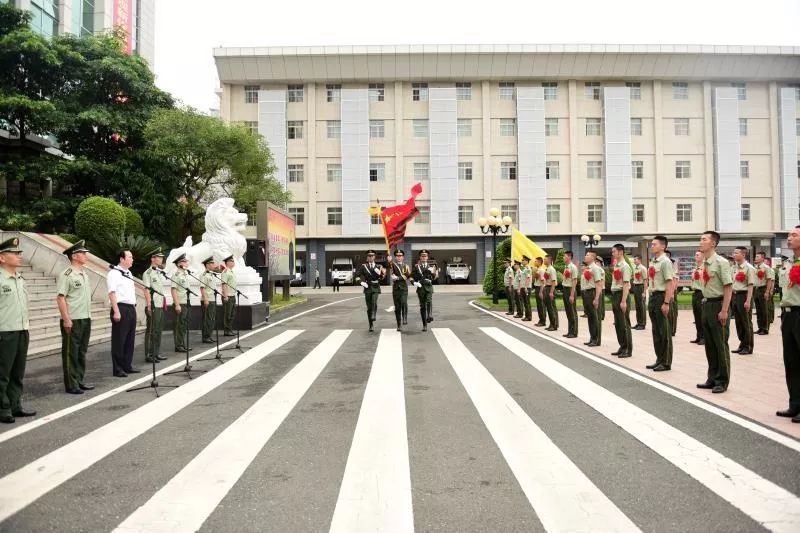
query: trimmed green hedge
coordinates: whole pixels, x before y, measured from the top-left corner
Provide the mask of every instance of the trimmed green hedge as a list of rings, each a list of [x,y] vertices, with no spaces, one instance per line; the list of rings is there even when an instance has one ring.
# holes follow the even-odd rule
[[[129,236],[140,236],[144,234],[144,225],[141,216],[133,209],[129,207],[124,207],[125,216],[126,220],[125,225],[125,234]]]
[[[75,215],[75,233],[83,239],[95,240],[99,235],[121,235],[125,233],[126,223],[126,214],[124,208],[113,199],[95,196],[86,199],[80,203]]]
[[[75,244],[77,241],[82,240],[77,235],[65,233],[61,233],[63,234],[59,234],[59,237],[73,244]]]

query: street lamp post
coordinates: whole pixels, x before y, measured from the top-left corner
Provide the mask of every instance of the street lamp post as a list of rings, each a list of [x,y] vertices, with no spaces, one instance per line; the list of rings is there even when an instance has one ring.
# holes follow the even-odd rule
[[[594,229],[590,228],[588,234],[584,234],[581,236],[581,240],[584,244],[584,246],[591,250],[596,246],[598,246],[601,240],[601,236],[599,234],[595,233]]]
[[[497,284],[497,259],[495,256],[497,248],[496,245],[496,240],[498,233],[507,233],[513,221],[510,216],[500,217],[500,210],[497,208],[490,208],[489,217],[481,217],[478,222],[482,232],[485,235],[492,234],[493,274],[493,304],[499,304]]]

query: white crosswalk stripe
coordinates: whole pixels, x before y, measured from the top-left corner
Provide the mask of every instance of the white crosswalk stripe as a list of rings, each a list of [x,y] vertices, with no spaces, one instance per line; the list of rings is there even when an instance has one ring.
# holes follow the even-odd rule
[[[399,332],[383,329],[381,333],[363,400],[330,530],[335,533],[366,532],[411,532],[414,528],[412,505],[405,405],[401,337]]]
[[[350,334],[352,330],[335,330],[238,419],[226,429],[146,503],[124,521],[115,531],[120,532],[190,532],[198,530],[206,519],[239,478],[319,375]],[[254,426],[260,430],[253,431]]]
[[[771,531],[790,533],[800,531],[800,498],[733,461],[697,440],[609,391],[499,329],[494,327],[479,328],[510,351],[626,431],[638,440]]]
[[[525,413],[522,409],[450,329],[433,328],[433,333],[484,422],[547,531],[591,531],[600,523],[604,532],[640,531],[580,470]]]
[[[244,371],[302,333],[304,330],[288,330],[248,351],[216,369],[189,382],[171,392],[60,448],[0,479],[0,522],[100,460],[225,382]]]

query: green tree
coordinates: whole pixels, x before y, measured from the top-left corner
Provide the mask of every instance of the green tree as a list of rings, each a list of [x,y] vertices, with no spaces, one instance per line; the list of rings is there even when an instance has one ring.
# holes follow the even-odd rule
[[[565,250],[562,248],[560,248],[557,253],[554,263],[554,267],[557,273],[558,282],[559,286],[563,280],[563,273],[565,266],[564,258]]]
[[[492,295],[493,289],[494,272],[497,272],[498,280],[497,282],[498,292],[501,298],[504,296],[504,288],[503,278],[505,270],[502,262],[504,258],[511,257],[511,238],[509,237],[502,240],[497,246],[492,259],[487,267],[487,271],[483,281],[483,290],[485,294]]]
[[[180,227],[183,235],[192,234],[204,212],[202,207],[223,195],[231,195],[242,209],[253,214],[257,200],[267,200],[279,206],[286,206],[291,196],[273,178],[274,166],[271,154],[262,138],[239,126],[228,126],[219,119],[204,115],[191,108],[159,110],[147,126],[145,134],[149,151],[154,157],[167,163],[177,170],[176,186],[182,211]]]

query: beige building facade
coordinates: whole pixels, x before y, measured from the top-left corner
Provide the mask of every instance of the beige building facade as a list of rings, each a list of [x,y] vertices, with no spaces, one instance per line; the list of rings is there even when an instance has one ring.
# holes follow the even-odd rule
[[[413,184],[421,181],[425,192],[417,199],[422,214],[407,228],[411,250],[431,244],[471,257],[480,272],[488,251],[477,223],[494,206],[513,218],[515,225],[547,247],[578,247],[577,235],[594,230],[610,245],[619,240],[637,246],[655,233],[665,233],[690,248],[695,235],[712,227],[725,235],[729,244],[742,242],[773,251],[800,217],[798,138],[800,134],[800,48],[770,47],[576,45],[490,46],[485,45],[274,48],[219,48],[214,53],[221,84],[220,116],[226,121],[245,124],[263,135],[276,156],[277,176],[294,195],[289,210],[296,216],[299,241],[320,251],[382,242],[382,227],[367,215],[367,206],[405,201]]]

